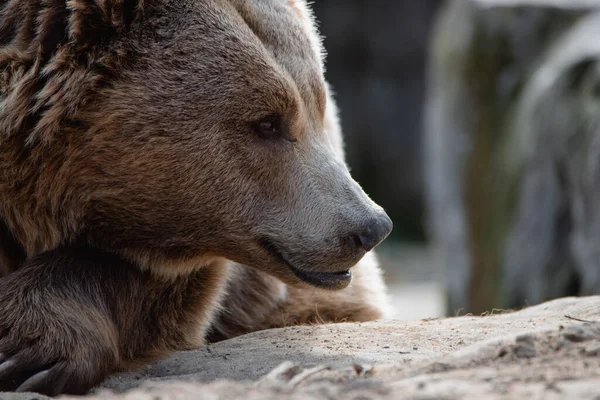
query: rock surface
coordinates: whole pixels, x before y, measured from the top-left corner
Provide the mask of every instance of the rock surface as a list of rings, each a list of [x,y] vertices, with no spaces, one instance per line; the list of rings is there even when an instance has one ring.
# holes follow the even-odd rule
[[[181,353],[138,372],[114,377],[87,398],[92,399],[245,399],[348,399],[371,398],[375,399],[478,398],[502,398],[521,399],[538,398],[593,399],[600,395],[600,297],[562,299],[517,312],[404,322],[388,321],[359,324],[295,327],[259,332],[216,344],[202,350]],[[3,394],[0,399],[13,400],[44,399],[37,395]]]

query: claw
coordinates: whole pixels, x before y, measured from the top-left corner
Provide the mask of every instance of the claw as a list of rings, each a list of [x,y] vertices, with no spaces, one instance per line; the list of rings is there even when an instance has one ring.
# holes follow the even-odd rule
[[[43,387],[46,382],[45,382],[49,375],[50,370],[45,370],[38,373],[28,379],[19,386],[16,390],[16,392],[36,392],[40,391],[40,387]]]
[[[15,360],[14,359],[10,359],[6,361],[5,361],[1,364],[0,365],[0,380],[1,380],[11,373],[15,368],[17,364]]]

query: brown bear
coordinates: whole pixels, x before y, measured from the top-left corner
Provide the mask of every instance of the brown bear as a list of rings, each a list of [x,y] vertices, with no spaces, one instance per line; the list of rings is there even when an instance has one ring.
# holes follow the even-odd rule
[[[323,53],[309,9],[302,0],[8,0],[0,2],[0,390],[35,391],[51,395],[84,393],[112,373],[137,367],[179,350],[196,348],[209,340],[219,340],[259,329],[300,323],[379,318],[384,309],[384,287],[372,254],[367,254],[391,232],[392,222],[352,179],[345,164],[335,106],[323,75]]]

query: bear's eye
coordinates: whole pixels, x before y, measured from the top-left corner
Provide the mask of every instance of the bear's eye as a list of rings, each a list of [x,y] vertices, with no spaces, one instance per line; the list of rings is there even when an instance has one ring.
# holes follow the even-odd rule
[[[280,137],[281,133],[279,125],[276,120],[268,119],[267,120],[263,120],[259,122],[258,129],[259,136],[264,139],[270,139]]]
[[[258,136],[262,139],[268,140],[279,139],[284,139],[292,142],[296,141],[288,137],[287,133],[284,131],[286,130],[280,115],[273,115],[262,119],[255,124],[255,129]]]

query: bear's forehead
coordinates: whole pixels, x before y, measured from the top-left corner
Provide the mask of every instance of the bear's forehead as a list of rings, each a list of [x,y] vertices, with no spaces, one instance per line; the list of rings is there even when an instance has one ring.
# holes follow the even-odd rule
[[[196,3],[198,7],[196,16],[207,31],[210,41],[207,45],[212,47],[211,53],[220,58],[230,58],[233,51],[238,58],[245,58],[245,65],[256,67],[254,71],[261,71],[266,74],[281,73],[292,79],[302,97],[312,99],[320,109],[324,109],[326,98],[323,76],[322,51],[312,18],[303,1],[298,0],[214,0],[212,1]]]

